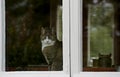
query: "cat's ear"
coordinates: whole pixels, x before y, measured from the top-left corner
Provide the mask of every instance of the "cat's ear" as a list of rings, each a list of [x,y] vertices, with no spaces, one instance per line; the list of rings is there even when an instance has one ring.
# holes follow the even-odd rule
[[[111,57],[112,54],[111,53],[107,56]]]
[[[51,29],[52,30],[52,34],[55,35],[56,35],[56,30],[53,26]]]
[[[41,29],[41,34],[45,34],[45,30],[42,26]]]
[[[97,54],[99,55],[97,56],[102,57],[102,54],[100,53]]]

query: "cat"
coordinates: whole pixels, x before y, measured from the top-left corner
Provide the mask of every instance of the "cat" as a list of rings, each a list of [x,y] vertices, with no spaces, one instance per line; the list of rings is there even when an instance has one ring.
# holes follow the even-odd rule
[[[42,27],[41,30],[41,37],[40,35],[41,39],[42,47],[42,52],[45,58],[45,59],[48,64],[48,70],[51,71],[58,71],[62,70],[63,63],[62,59],[63,61],[62,56],[62,42],[58,41],[57,38],[56,34],[55,29],[51,28],[51,29],[47,27],[45,28]]]
[[[100,67],[111,67],[112,65],[112,63],[111,54],[106,55],[102,54],[99,53],[99,57],[98,61],[99,63],[98,62],[99,66]]]

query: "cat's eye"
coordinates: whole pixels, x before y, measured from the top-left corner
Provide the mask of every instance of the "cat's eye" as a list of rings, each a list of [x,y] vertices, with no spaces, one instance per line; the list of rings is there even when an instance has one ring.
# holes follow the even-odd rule
[[[42,40],[46,39],[46,36],[44,35],[39,38]]]
[[[56,40],[56,39],[55,35],[51,35],[48,37],[52,40]]]

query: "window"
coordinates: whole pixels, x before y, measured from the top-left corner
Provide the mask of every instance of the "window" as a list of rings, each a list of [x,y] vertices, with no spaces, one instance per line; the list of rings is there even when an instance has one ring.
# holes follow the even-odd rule
[[[118,19],[115,17],[119,15],[116,14],[116,9],[118,8],[117,4],[115,7],[116,1],[106,0],[92,0],[88,2],[84,1],[83,2],[83,65],[84,71],[117,71],[116,67],[119,67],[119,62],[117,60],[119,57],[116,56],[116,53],[119,53],[119,51],[115,49],[118,49],[116,42],[118,42],[118,38],[116,34],[116,31],[119,32],[118,28],[119,28],[116,24],[119,19]],[[116,39],[117,37],[117,41]]]
[[[5,5],[6,5],[5,9],[6,21],[6,49],[5,53],[6,57],[5,56],[6,71],[48,71],[46,70],[53,71],[62,71],[63,69],[63,51],[62,32],[62,0],[50,1],[51,0],[43,1],[42,0],[36,1],[32,0],[26,1],[27,0],[13,1],[5,0]]]
[[[120,75],[120,73],[118,72],[98,72],[90,72],[90,70],[86,71],[83,71],[85,66],[84,63],[85,63],[87,67],[87,60],[90,59],[86,56],[89,55],[85,52],[83,52],[84,42],[86,41],[83,41],[83,36],[84,30],[83,25],[88,24],[84,21],[83,17],[84,18],[83,16],[87,16],[85,17],[86,19],[84,20],[87,20],[88,10],[84,6],[83,8],[83,1],[91,3],[91,0],[63,0],[63,27],[62,25],[63,33],[63,53],[63,70],[61,71],[13,71],[7,71],[6,73],[5,66],[6,57],[5,48],[5,38],[6,40],[5,33],[5,28],[6,30],[5,24],[6,26],[5,19],[5,4],[4,0],[1,0],[0,3],[3,6],[0,6],[0,40],[0,56],[1,54],[0,61],[0,76],[3,77],[27,77],[25,76],[32,77],[68,77],[119,77]],[[115,50],[114,63],[118,65],[119,67],[119,47],[118,48],[117,46],[119,46],[119,8],[118,9],[117,6],[115,6],[116,8],[112,9],[116,11],[114,11],[115,16],[114,16],[116,20],[114,21],[116,22],[110,22],[114,24],[114,28],[116,26],[115,30],[114,30],[117,36],[116,35],[112,43],[114,42],[116,46],[117,47],[114,46]],[[117,2],[114,3],[117,5],[118,5],[120,1],[116,0],[115,1],[119,1]],[[59,36],[58,34],[57,38],[58,38],[62,35]],[[86,11],[86,12],[83,13],[83,11]],[[86,29],[89,27],[85,28]],[[54,0],[50,0],[52,1]],[[58,28],[57,30],[59,30]],[[86,43],[88,43],[87,41]],[[84,7],[84,10],[83,9]],[[59,35],[59,32],[58,33]],[[83,57],[84,56],[86,57]]]
[[[1,52],[0,65],[0,73],[2,77],[8,77],[11,75],[12,77],[21,76],[25,76],[48,77],[57,77],[55,76],[62,77],[69,77],[69,35],[69,0],[68,0],[61,2],[61,0],[55,1],[57,0],[50,0],[46,1],[42,0],[34,0],[36,1],[30,0],[20,0],[16,1],[2,0],[0,2],[1,6],[0,7],[1,22],[0,26],[1,28],[1,47],[0,54]],[[44,67],[39,66],[39,62],[40,61],[36,61],[38,57],[42,57],[40,55],[40,53],[35,52],[40,48],[37,44],[40,43],[40,40],[36,40],[36,38],[40,38],[40,35],[36,35],[37,33],[41,32],[39,24],[37,24],[41,22],[39,21],[43,21],[43,24],[42,22],[43,27],[46,27],[46,25],[51,27],[54,26],[53,32],[54,31],[55,31],[57,35],[57,39],[63,42],[63,46],[62,50],[66,52],[63,52],[62,62],[63,62],[62,70],[54,71],[47,71],[48,69],[48,65],[46,68],[46,63],[42,62],[40,63],[44,63]],[[16,57],[11,59],[10,56],[8,58],[8,54],[15,54],[15,51],[14,53],[10,53],[11,51],[13,52],[14,50],[19,50],[20,44],[18,44],[16,40],[11,38],[13,36],[13,38],[18,38],[19,40],[19,43],[23,43],[25,43],[20,48],[24,48],[22,50],[20,49],[20,52],[17,53]],[[23,37],[30,34],[29,40],[27,40],[26,41],[26,42],[29,41],[29,43],[30,43],[30,37],[34,44],[32,42],[31,46],[30,46],[27,46],[31,44],[28,44],[24,42],[26,38],[22,38],[19,34],[22,34]],[[29,67],[22,68],[25,67],[22,65],[26,65],[26,61],[30,62]],[[27,51],[29,51],[29,47],[31,52],[28,56],[28,53],[26,56]],[[16,67],[16,64],[14,63],[20,64],[20,66]],[[42,15],[38,15],[42,13],[43,14],[47,14],[46,16]],[[56,7],[56,2],[60,3],[57,5],[60,5]],[[8,38],[8,35],[10,33],[13,32],[12,36],[10,34]],[[12,44],[15,44],[19,45],[19,46],[15,47],[17,46]],[[11,47],[7,49],[8,46],[12,46],[12,47]],[[62,29],[61,29],[60,29],[57,27],[62,27]],[[33,50],[34,52],[31,51],[32,50],[31,48],[35,49]],[[17,59],[17,62],[15,62],[15,59]],[[23,50],[23,54],[22,55],[21,53]],[[45,3],[47,5],[42,5]],[[34,14],[32,14],[36,12],[38,13]],[[33,30],[31,31],[27,29],[29,29]],[[30,4],[33,2],[33,5]],[[44,8],[48,8],[49,9],[44,9]],[[42,20],[37,20],[37,19],[41,19]],[[35,37],[34,38],[34,34],[35,32]],[[20,55],[23,56],[21,58]],[[12,43],[10,42],[14,42],[15,43]],[[38,7],[35,7],[36,5]],[[46,22],[44,22],[45,19]],[[53,21],[56,20],[56,22]],[[12,41],[9,40],[13,39],[12,40]],[[20,38],[21,40],[21,42],[20,42]],[[35,40],[36,42],[36,44],[35,44]],[[33,55],[35,56],[33,57],[32,57]],[[25,58],[28,57],[29,56],[29,58]],[[49,2],[48,4],[46,3]],[[49,5],[52,4],[51,6]],[[62,8],[61,6],[62,3]],[[34,7],[34,12],[33,10]],[[8,23],[5,22],[7,21]],[[65,25],[67,26],[62,26]],[[62,34],[61,31],[61,30],[62,30]],[[63,38],[62,40],[60,39]],[[17,54],[20,53],[19,55]],[[35,6],[33,6],[34,4]],[[54,8],[55,6],[55,10]],[[40,7],[40,11],[39,9]],[[63,13],[62,11],[63,9]],[[56,17],[55,15],[56,13]],[[32,23],[32,25],[30,24]],[[17,32],[17,36],[16,34]],[[13,50],[11,50],[12,48]],[[37,54],[35,55],[33,54]],[[30,56],[31,54],[32,56]],[[41,61],[43,60],[39,60]],[[11,67],[12,65],[12,69]],[[28,5],[30,6],[27,6]],[[50,11],[51,10],[53,11]],[[50,14],[52,15],[49,15]],[[31,25],[31,28],[30,26]],[[55,26],[56,25],[58,26]],[[29,25],[29,28],[28,27]],[[25,31],[22,31],[23,30]],[[33,38],[35,39],[32,39]],[[23,39],[23,42],[22,40]],[[25,47],[26,46],[28,47]],[[32,47],[33,46],[35,47]],[[18,58],[19,57],[19,60]],[[33,59],[35,60],[32,60]],[[18,62],[20,63],[17,63]],[[35,63],[37,64],[34,64]],[[39,70],[38,68],[39,67]]]
[[[87,19],[88,11],[87,9],[88,5],[84,6],[82,5],[86,5],[83,3],[90,3],[93,1],[91,0],[77,0],[73,1],[70,1],[71,5],[71,12],[70,10],[71,18],[71,41],[72,39],[71,44],[71,72],[72,70],[71,75],[74,77],[118,77],[120,74],[119,72],[112,71],[114,72],[109,71],[109,72],[105,70],[101,71],[99,70],[101,70],[100,68],[93,67],[93,69],[91,66],[90,70],[87,66],[86,68],[87,64],[87,58],[88,60],[87,54],[88,56],[87,52],[87,48],[85,52],[83,51],[84,45],[83,43],[86,43],[86,47],[88,42],[83,40],[87,40],[87,39],[86,35],[85,37],[83,36],[87,34],[87,31],[86,33],[82,32],[84,31],[84,28],[86,32],[88,27],[85,27],[86,24],[87,26]],[[113,18],[113,24],[115,24],[116,20],[116,18],[115,20],[115,22]],[[113,5],[116,6],[116,8],[113,9],[116,9],[117,7],[117,5],[118,4]],[[115,16],[115,18],[118,17],[119,16]],[[117,12],[119,11],[117,10],[116,10]],[[118,26],[117,29],[119,29]],[[114,48],[116,48],[115,45]],[[115,59],[114,62],[116,62]],[[98,0],[101,1],[103,0]],[[114,2],[117,3],[119,2]],[[115,57],[118,58],[120,57]],[[117,68],[112,68],[115,69]],[[109,0],[105,0],[107,1]],[[85,21],[86,19],[86,23]],[[113,41],[115,41],[114,39]],[[85,62],[85,66],[84,64]],[[99,72],[97,71],[100,71],[100,72]]]

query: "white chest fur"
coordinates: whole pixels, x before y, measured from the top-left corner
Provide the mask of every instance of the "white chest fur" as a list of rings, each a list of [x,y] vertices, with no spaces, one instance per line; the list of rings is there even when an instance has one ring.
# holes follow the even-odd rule
[[[47,37],[45,39],[41,41],[42,43],[42,52],[44,48],[48,46],[51,46],[55,44],[55,41],[52,40]]]

